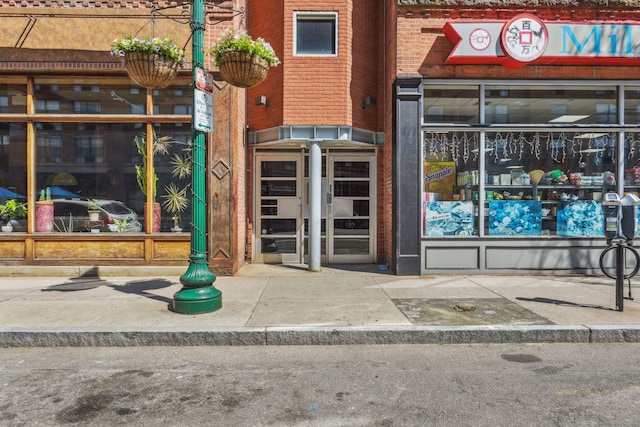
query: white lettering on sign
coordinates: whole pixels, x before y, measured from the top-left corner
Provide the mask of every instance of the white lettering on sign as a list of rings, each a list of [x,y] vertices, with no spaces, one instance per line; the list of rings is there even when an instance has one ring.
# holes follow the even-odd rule
[[[453,174],[453,168],[449,167],[446,167],[438,171],[427,173],[426,172],[424,182],[427,183],[443,180],[442,179]]]
[[[193,125],[196,130],[203,132],[211,132],[213,129],[213,96],[208,92],[198,89],[194,89],[194,108]]]

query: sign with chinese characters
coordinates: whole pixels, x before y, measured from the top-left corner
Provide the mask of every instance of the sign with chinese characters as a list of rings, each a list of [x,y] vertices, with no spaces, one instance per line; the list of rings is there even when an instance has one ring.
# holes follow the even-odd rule
[[[501,38],[501,46],[506,55],[517,61],[526,63],[531,62],[539,58],[545,51],[548,41],[548,35],[545,25],[537,17],[530,15],[519,15],[506,23],[502,29]]]
[[[443,27],[443,34],[455,45],[445,63],[450,64],[499,64],[510,67],[519,67],[529,64],[603,64],[636,65],[640,64],[640,23],[632,22],[620,22],[580,23],[565,21],[544,22],[536,16],[528,14],[520,14],[505,22],[494,21],[450,22]]]

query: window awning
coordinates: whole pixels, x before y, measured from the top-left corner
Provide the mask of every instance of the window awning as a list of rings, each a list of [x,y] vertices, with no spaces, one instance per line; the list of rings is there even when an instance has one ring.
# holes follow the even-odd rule
[[[263,145],[289,145],[294,144],[301,145],[305,145],[312,141],[322,140],[324,145],[344,146],[349,145],[384,145],[384,133],[357,128],[348,126],[296,125],[298,126],[281,126],[253,132],[249,132],[249,143]]]

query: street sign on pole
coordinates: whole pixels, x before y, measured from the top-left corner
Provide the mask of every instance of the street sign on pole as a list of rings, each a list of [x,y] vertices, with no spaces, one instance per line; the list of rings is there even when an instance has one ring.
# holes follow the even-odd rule
[[[198,89],[194,89],[194,126],[196,130],[203,132],[212,132],[213,128],[213,96],[208,92]]]
[[[212,74],[207,72],[203,68],[195,67],[195,82],[196,88],[203,90],[209,93],[213,93],[213,78]]]

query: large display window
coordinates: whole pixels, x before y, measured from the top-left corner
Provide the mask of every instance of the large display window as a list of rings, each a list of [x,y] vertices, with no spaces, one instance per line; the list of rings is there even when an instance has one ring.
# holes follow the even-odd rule
[[[640,188],[640,134],[630,130],[630,122],[637,123],[640,116],[640,87],[616,85],[560,84],[547,85],[511,82],[507,84],[425,84],[423,138],[423,237],[451,236],[512,237],[602,237],[604,220],[601,204],[602,194],[608,191],[637,193]],[[624,105],[624,114],[618,114],[618,105]],[[453,113],[458,107],[464,114]]]
[[[25,204],[32,199],[34,209],[27,212],[27,217],[13,218],[13,232],[92,233],[190,232],[191,176],[191,90],[187,84],[152,91],[132,86],[128,80],[113,78],[53,77],[34,79],[31,86],[26,80],[0,85],[0,172],[0,205],[12,199]],[[34,191],[31,195],[28,186],[30,170],[28,158],[32,159]],[[30,89],[35,100],[29,112],[26,100]],[[36,226],[29,231],[29,220],[32,215]],[[153,209],[147,206],[148,199],[153,201]],[[151,150],[147,150],[147,142],[152,142]],[[2,114],[10,114],[5,122]]]

